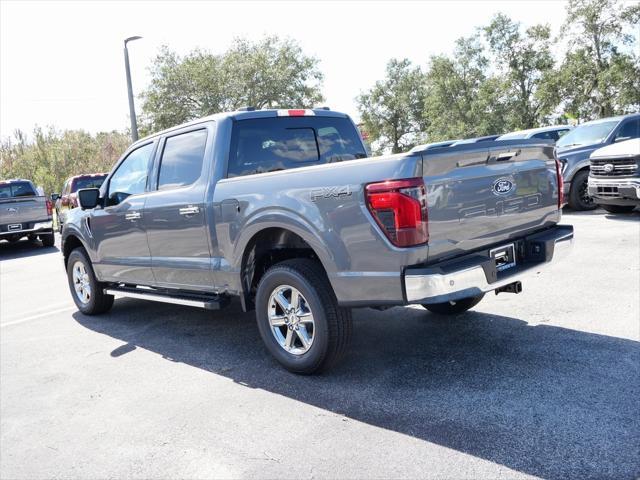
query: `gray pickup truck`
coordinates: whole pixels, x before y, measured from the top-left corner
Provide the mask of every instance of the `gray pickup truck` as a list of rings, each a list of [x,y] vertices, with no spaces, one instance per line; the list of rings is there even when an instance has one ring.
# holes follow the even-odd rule
[[[552,143],[541,139],[479,143],[367,159],[357,128],[347,115],[327,110],[247,110],[214,115],[155,134],[132,145],[111,171],[101,188],[78,191],[79,208],[70,211],[62,232],[62,249],[71,292],[78,309],[87,315],[106,312],[117,295],[215,309],[225,306],[230,296],[239,296],[244,310],[255,309],[259,331],[270,353],[288,370],[309,374],[332,365],[346,350],[351,332],[351,307],[379,307],[418,304],[437,314],[458,314],[476,305],[488,291],[519,293],[522,276],[556,260],[572,246],[573,227],[561,225],[562,182]]]
[[[24,237],[29,237],[32,241],[39,237],[44,247],[50,247],[54,245],[54,237],[52,215],[52,203],[45,197],[39,194],[38,190],[31,181],[23,179],[0,180],[0,240],[5,240],[11,243],[15,242]]]

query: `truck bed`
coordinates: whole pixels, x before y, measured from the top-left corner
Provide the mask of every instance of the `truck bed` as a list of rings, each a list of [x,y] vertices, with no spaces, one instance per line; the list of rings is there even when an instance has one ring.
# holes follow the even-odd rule
[[[219,249],[213,254],[222,262],[237,255],[251,236],[267,223],[285,226],[312,244],[319,256],[341,303],[355,305],[362,303],[397,304],[404,296],[401,276],[407,266],[425,265],[506,242],[552,226],[560,220],[556,171],[552,144],[543,140],[518,140],[456,146],[439,150],[378,157],[223,179],[216,184],[213,202],[219,216],[216,222],[216,233]],[[423,177],[427,192],[429,240],[426,244],[408,248],[397,248],[385,236],[366,207],[365,186],[373,182]],[[496,181],[509,181],[512,187],[506,192],[495,192]],[[229,270],[230,284],[235,271]],[[231,202],[238,207],[229,208]]]

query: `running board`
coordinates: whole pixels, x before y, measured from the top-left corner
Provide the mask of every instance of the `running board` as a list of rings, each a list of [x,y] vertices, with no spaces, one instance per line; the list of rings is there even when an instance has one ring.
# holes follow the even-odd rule
[[[104,289],[104,293],[118,297],[124,297],[140,299],[173,304],[203,308],[209,310],[219,310],[229,303],[229,298],[225,296],[210,296],[194,294],[174,295],[167,293],[124,287],[126,288],[108,288]]]

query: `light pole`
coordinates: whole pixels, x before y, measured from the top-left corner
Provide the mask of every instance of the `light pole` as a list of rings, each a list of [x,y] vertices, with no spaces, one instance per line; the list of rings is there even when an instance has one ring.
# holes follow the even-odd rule
[[[126,76],[127,82],[131,127],[131,135],[134,142],[138,140],[138,132],[133,93],[130,69],[128,51],[127,47],[127,43],[142,38],[141,36],[134,36],[128,38],[124,40],[124,52]]]

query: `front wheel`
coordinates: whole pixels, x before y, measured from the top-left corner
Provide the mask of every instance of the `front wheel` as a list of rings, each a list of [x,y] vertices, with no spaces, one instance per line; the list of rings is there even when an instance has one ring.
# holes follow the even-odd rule
[[[592,210],[598,207],[597,206],[592,197],[589,196],[588,191],[588,179],[589,173],[586,169],[578,172],[572,180],[569,195],[568,204],[573,210],[580,211]]]
[[[307,259],[293,259],[275,265],[266,272],[259,282],[256,298],[256,317],[260,335],[270,353],[289,371],[302,374],[309,374],[325,370],[333,365],[346,353],[352,330],[351,310],[338,307],[337,300],[324,271],[318,263]]]
[[[90,261],[84,249],[80,247],[72,251],[68,258],[67,265],[68,284],[71,291],[72,297],[78,309],[83,313],[89,315],[95,315],[107,312],[113,306],[114,296],[103,293],[103,285],[96,278]]]
[[[632,212],[635,208],[635,206],[631,205],[599,205],[608,212],[613,213],[619,214],[620,213],[628,213]]]
[[[464,298],[459,300],[439,303],[423,304],[423,307],[433,313],[444,315],[454,315],[462,313],[470,309],[479,303],[485,295],[483,294],[477,296]]]

